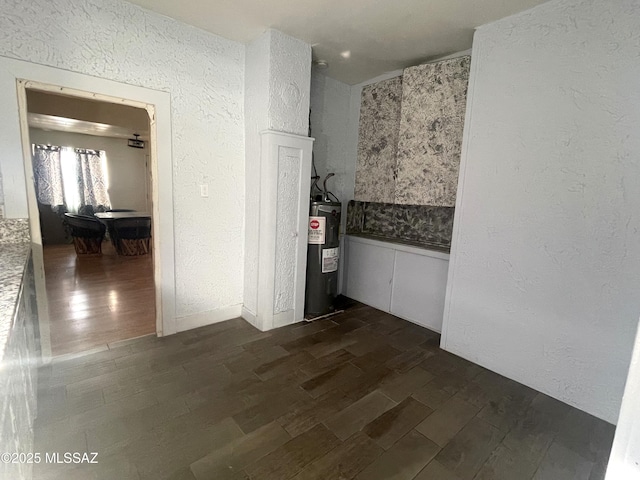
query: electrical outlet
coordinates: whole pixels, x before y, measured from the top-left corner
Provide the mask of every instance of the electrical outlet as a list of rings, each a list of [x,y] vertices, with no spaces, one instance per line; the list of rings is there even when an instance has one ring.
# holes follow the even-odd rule
[[[200,185],[200,193],[201,197],[208,197],[209,195],[209,193],[208,184],[204,184]]]

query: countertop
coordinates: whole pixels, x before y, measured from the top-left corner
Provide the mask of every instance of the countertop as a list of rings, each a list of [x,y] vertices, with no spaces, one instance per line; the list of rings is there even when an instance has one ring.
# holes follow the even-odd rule
[[[381,236],[361,233],[347,233],[346,236],[355,237],[368,239],[383,242],[409,246],[422,249],[429,250],[441,253],[448,254],[450,253],[450,247],[444,245],[433,243],[423,243]]]
[[[4,358],[5,349],[12,325],[16,307],[17,305],[25,267],[31,250],[31,243],[21,242],[23,243],[0,243],[0,359]]]

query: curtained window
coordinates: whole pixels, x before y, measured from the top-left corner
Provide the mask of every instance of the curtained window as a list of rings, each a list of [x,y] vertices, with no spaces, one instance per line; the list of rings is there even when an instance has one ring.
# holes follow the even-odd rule
[[[106,210],[110,208],[110,201],[108,193],[108,175],[106,165],[106,153],[102,151],[43,145],[33,145],[33,164],[36,193],[39,203],[49,205],[56,211],[65,211],[75,213],[87,213]]]

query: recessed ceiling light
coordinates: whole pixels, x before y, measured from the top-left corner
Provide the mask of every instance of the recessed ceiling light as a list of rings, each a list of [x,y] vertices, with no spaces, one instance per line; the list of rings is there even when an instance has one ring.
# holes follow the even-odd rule
[[[314,65],[319,69],[327,69],[328,67],[329,66],[327,61],[325,60],[316,60],[315,62],[314,60]]]
[[[350,50],[346,50],[341,53],[340,54],[341,57],[345,59],[349,59],[351,55],[351,51]]]

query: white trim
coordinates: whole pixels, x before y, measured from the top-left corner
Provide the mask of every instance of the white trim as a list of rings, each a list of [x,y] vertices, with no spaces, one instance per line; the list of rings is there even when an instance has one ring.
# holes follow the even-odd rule
[[[23,160],[23,167],[25,174],[25,186],[28,202],[27,207],[31,241],[32,245],[32,255],[36,300],[38,314],[39,336],[41,360],[44,364],[50,363],[52,357],[50,327],[50,319],[46,289],[42,240],[37,202],[29,200],[36,198],[35,187],[33,176],[32,154],[29,139],[29,129],[27,117],[27,99],[25,89],[18,84],[17,92],[18,114]]]
[[[294,284],[295,289],[293,319],[286,324],[288,324],[304,321],[304,313],[306,282],[306,274],[308,247],[309,202],[309,193],[311,188],[312,152],[313,139],[309,140],[306,136],[301,141],[300,154],[299,185],[298,212],[297,251],[296,267]],[[306,153],[305,146],[309,149],[308,158],[306,158]]]
[[[7,107],[3,112],[4,124],[10,128],[0,139],[0,143],[9,150],[7,154],[0,157],[0,169],[3,174],[7,218],[23,218],[29,214],[31,234],[36,248],[42,249],[39,220],[32,178],[31,160],[26,109],[26,88],[60,93],[147,109],[150,119],[151,170],[153,177],[153,230],[154,276],[156,291],[156,331],[159,336],[176,333],[175,312],[175,268],[173,210],[173,180],[170,93],[153,90],[0,56],[0,103]],[[22,138],[18,139],[13,129],[17,130],[20,125]],[[18,146],[22,152],[23,161],[17,161]],[[36,272],[43,267],[34,265]],[[26,186],[27,196],[23,195]]]
[[[302,321],[304,318],[300,319],[295,316],[295,310],[288,310],[283,312],[278,313],[273,315],[273,328],[278,328]]]
[[[32,255],[34,274],[35,291],[37,308],[37,314],[39,330],[39,337],[41,360],[44,364],[50,363],[52,358],[49,309],[48,304],[48,299],[46,291],[43,252],[42,245],[32,243]]]
[[[401,243],[383,241],[355,235],[345,235],[345,237],[350,242],[361,243],[404,252],[418,255],[431,257],[444,260],[449,260],[450,256],[449,254],[435,250],[431,250],[425,247],[421,247],[413,246]]]
[[[459,170],[451,245],[451,256],[449,267],[446,291],[442,330],[440,347],[447,351],[448,329],[448,321],[451,311],[451,303],[454,289],[455,273],[458,261],[457,251],[457,247],[461,234],[461,226],[464,214],[463,199],[465,191],[466,170],[468,162],[469,145],[472,134],[472,123],[471,121],[473,109],[475,82],[478,60],[481,56],[480,47],[476,43],[472,50],[469,79],[467,91],[467,99]]]
[[[177,331],[180,332],[221,322],[240,317],[243,313],[242,304],[238,304],[230,306],[208,311],[198,313],[182,317],[177,318]]]
[[[263,331],[270,330],[273,326],[275,275],[276,229],[277,221],[277,183],[278,153],[279,145],[273,142],[269,135],[265,134],[261,136],[260,202],[259,207],[259,232],[258,265],[257,309],[256,316],[259,329]]]
[[[242,306],[241,313],[241,317],[244,319],[253,326],[259,329],[260,328],[257,322],[257,318],[255,313],[254,313],[243,305]]]
[[[312,137],[304,136],[296,134],[285,132],[273,130],[264,130],[260,132],[260,136],[269,135],[273,135],[275,139],[277,137],[281,139],[285,139],[287,138],[293,141],[294,143],[300,140],[304,142],[316,140]],[[295,146],[291,146],[291,148],[296,148]],[[285,145],[289,146],[288,144]]]

